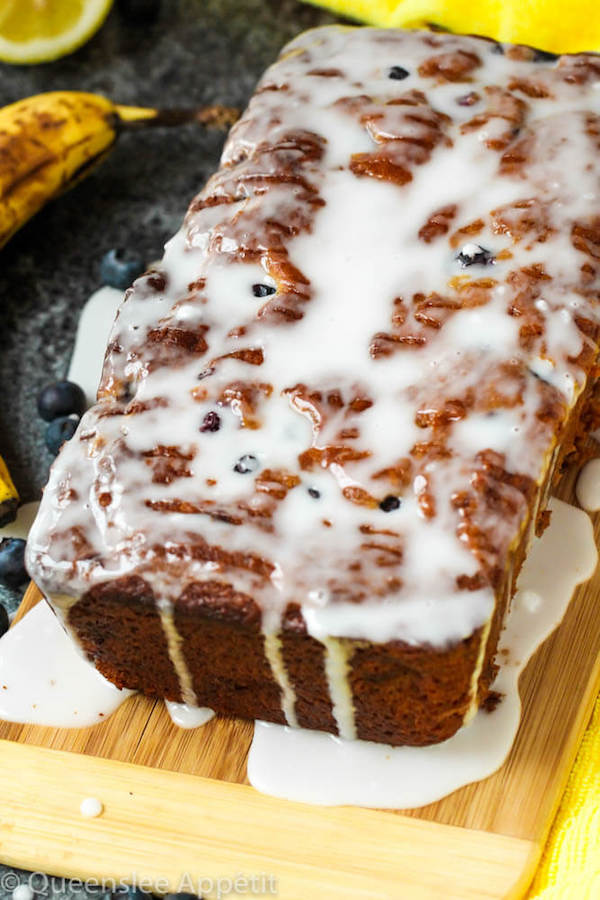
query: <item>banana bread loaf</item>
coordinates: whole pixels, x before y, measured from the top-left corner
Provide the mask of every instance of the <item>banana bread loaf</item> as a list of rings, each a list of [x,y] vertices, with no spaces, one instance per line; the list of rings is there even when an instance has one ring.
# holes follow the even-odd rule
[[[90,659],[114,683],[168,699],[212,707],[220,713],[284,723],[392,744],[424,745],[449,738],[486,701],[494,674],[497,641],[531,536],[544,525],[549,489],[598,416],[594,387],[599,337],[600,197],[600,56],[555,57],[532,49],[450,34],[330,27],[306,33],[291,43],[265,75],[224,149],[221,167],[191,204],[182,228],[167,245],[162,263],[137,280],[126,295],[111,335],[97,401],[56,460],[28,546],[29,571]]]

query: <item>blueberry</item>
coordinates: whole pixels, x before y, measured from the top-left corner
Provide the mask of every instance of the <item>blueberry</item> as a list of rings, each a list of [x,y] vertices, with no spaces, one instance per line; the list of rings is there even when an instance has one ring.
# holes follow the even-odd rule
[[[256,457],[252,455],[246,454],[240,458],[233,468],[236,473],[245,474],[255,471],[259,467],[259,463]]]
[[[72,415],[58,417],[48,424],[46,431],[45,438],[46,447],[53,455],[57,455],[63,443],[73,437],[79,423],[79,416]]]
[[[398,497],[391,495],[387,495],[379,504],[380,509],[385,512],[389,512],[397,510],[401,505],[401,501]]]
[[[311,497],[315,499],[319,499],[321,495],[319,491],[315,488],[313,487],[309,487],[308,489],[308,493]]]
[[[221,426],[221,420],[219,414],[213,411],[209,411],[205,416],[202,424],[200,427],[200,432],[218,432]]]
[[[150,23],[156,20],[160,11],[161,4],[160,0],[118,0],[118,7],[119,11],[124,18],[129,21],[138,24]]]
[[[464,246],[459,253],[456,258],[464,269],[472,265],[487,265],[494,264],[495,260],[494,254],[485,248],[477,244],[469,243]]]
[[[403,80],[407,78],[410,74],[408,70],[401,66],[395,65],[389,69],[388,76],[390,79],[397,80]]]
[[[270,295],[276,293],[276,287],[262,283],[252,284],[252,290],[255,297],[259,298],[263,298]]]
[[[0,583],[12,589],[17,589],[27,583],[28,579],[28,575],[25,568],[24,560],[25,548],[26,544],[25,540],[14,538],[5,538],[0,541]]]
[[[38,394],[37,405],[39,415],[46,421],[51,421],[60,416],[66,416],[72,414],[82,416],[86,408],[85,394],[79,385],[69,381],[61,381],[48,385]]]
[[[0,606],[0,637],[8,631],[10,623],[8,612],[4,606]]]
[[[103,283],[109,286],[122,290],[127,289],[136,278],[144,272],[145,264],[141,257],[135,252],[119,248],[109,250],[102,258],[100,265],[100,276]]]

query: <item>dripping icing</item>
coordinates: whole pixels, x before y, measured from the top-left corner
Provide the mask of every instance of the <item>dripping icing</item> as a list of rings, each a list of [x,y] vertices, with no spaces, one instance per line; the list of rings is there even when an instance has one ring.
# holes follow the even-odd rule
[[[260,791],[289,799],[323,805],[347,804],[396,809],[422,806],[435,801],[465,785],[488,777],[502,765],[512,746],[520,722],[519,675],[533,654],[564,617],[575,586],[593,576],[598,557],[591,522],[587,514],[558,500],[550,501],[552,516],[550,525],[541,538],[535,538],[531,553],[524,564],[500,646],[509,652],[492,688],[504,696],[493,712],[478,711],[470,723],[445,742],[427,747],[394,747],[362,741],[346,741],[329,734],[257,722],[248,762],[248,776],[251,784]]]
[[[356,731],[353,700],[351,689],[348,677],[349,668],[348,659],[348,644],[333,638],[323,638],[322,642],[325,647],[325,656],[324,663],[329,695],[332,705],[333,716],[336,722],[339,736],[347,740],[352,740],[356,738]]]
[[[294,727],[298,727],[295,706],[296,699],[294,690],[287,672],[283,658],[281,641],[277,634],[263,631],[264,647],[264,652],[274,678],[281,691],[281,707],[288,725]]]
[[[528,97],[525,129],[534,128],[540,160],[520,173],[498,175],[499,154],[484,143],[505,126],[497,119],[480,132],[463,128],[472,113],[455,102],[461,87],[417,74],[433,53],[430,34],[330,28],[298,38],[263,80],[263,87],[287,84],[290,103],[276,90],[260,90],[224,150],[224,166],[201,196],[218,197],[229,176],[227,166],[252,167],[266,132],[276,141],[290,131],[305,136],[315,157],[304,173],[320,202],[284,248],[311,288],[300,319],[290,326],[255,322],[258,299],[270,303],[279,294],[256,298],[252,285],[282,286],[267,264],[239,252],[249,223],[262,228],[261,205],[254,195],[227,205],[196,203],[180,232],[168,243],[158,279],[140,278],[120,308],[104,370],[102,403],[86,415],[79,435],[100,434],[105,449],[71,440],[54,468],[30,545],[29,564],[47,591],[80,593],[106,577],[130,573],[147,562],[148,547],[186,541],[189,529],[214,546],[253,552],[274,565],[270,578],[239,568],[225,572],[233,589],[257,598],[271,630],[289,601],[300,599],[309,634],[446,645],[487,624],[495,602],[491,589],[456,591],[457,576],[475,576],[479,564],[457,535],[451,496],[469,481],[478,451],[503,453],[507,469],[542,483],[550,435],[541,431],[536,414],[542,384],[552,384],[572,407],[581,389],[582,373],[574,361],[586,340],[575,323],[575,310],[596,319],[596,309],[576,282],[583,257],[569,242],[570,222],[594,212],[595,175],[577,162],[589,152],[583,122],[591,101],[587,90],[561,79],[559,67],[540,74],[552,86],[553,103]],[[449,428],[448,457],[418,464],[395,512],[349,502],[343,491],[380,491],[371,476],[432,434],[415,421],[414,391],[450,378],[457,391],[484,381],[487,371],[512,359],[520,359],[528,371],[521,405],[474,411]],[[457,277],[472,279],[474,266],[459,272],[448,236],[427,243],[419,239],[417,227],[441,205],[458,207],[451,231],[484,216],[477,243],[494,250],[493,287],[484,305],[461,308],[430,334],[424,347],[373,359],[368,342],[389,327],[394,298],[448,293]],[[345,109],[343,101],[360,81],[359,106],[370,96],[393,99],[417,87],[425,96],[424,114],[435,116],[442,134],[426,166],[413,166],[409,183],[399,186],[354,176],[348,160],[377,147],[378,126]],[[135,458],[168,441],[193,456],[184,495],[230,510],[259,508],[265,497],[254,481],[266,472],[287,471],[301,479],[274,505],[271,530],[256,528],[252,517],[240,527],[208,515],[176,512],[182,484],[153,482],[146,462]],[[371,451],[369,459],[313,469],[309,482],[320,493],[318,503],[308,498],[297,456],[333,441],[340,417],[316,428],[304,399],[289,395],[294,384],[322,390],[336,387],[347,404],[355,388],[375,402],[349,421],[359,429],[358,448]],[[255,374],[275,389],[257,404],[261,428],[240,428],[241,405],[223,407],[219,432],[199,437],[198,422],[214,409],[228,383],[249,378],[249,363],[231,356],[245,342],[230,333],[232,323],[246,326],[253,349],[264,357]],[[506,313],[517,295],[510,272],[538,265],[550,275],[535,310],[543,319],[546,346],[520,347],[520,318]],[[153,366],[151,334],[162,321],[179,328],[206,328],[207,352],[176,367]],[[509,209],[531,195],[539,198],[551,219],[545,241],[520,241],[491,222],[488,210]],[[471,80],[502,85],[529,70],[528,64],[489,53],[484,41],[445,35],[449,51],[468,49],[482,60]],[[388,588],[386,575],[364,550],[363,527],[395,531],[403,543],[401,587]],[[56,502],[67,472],[81,494],[109,463],[112,501],[107,507]],[[122,381],[140,405],[162,396],[167,403],[137,414],[101,415],[120,395],[115,386]],[[494,545],[504,553],[521,526],[526,504],[515,493],[516,515],[494,522]],[[64,534],[75,522],[84,527],[95,561],[74,560],[75,578]],[[279,186],[262,201],[266,217],[305,213]],[[315,78],[310,67],[321,56],[340,68],[340,78]],[[387,78],[401,48],[413,74],[401,83]],[[258,460],[258,475],[237,475],[234,462],[244,454]],[[189,559],[190,580],[213,578],[212,564]],[[429,482],[437,513],[429,520],[422,515],[423,483]],[[401,112],[383,125],[397,138],[409,133]],[[167,564],[168,588],[174,601],[181,582]],[[347,564],[359,555],[362,571],[349,577]],[[353,602],[374,592],[387,602]],[[401,552],[388,535],[386,555]],[[135,543],[141,529],[149,534],[147,541]]]

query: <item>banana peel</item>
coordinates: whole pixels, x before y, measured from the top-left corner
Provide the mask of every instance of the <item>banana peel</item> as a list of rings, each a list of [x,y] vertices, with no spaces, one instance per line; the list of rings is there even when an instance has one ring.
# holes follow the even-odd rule
[[[194,110],[161,110],[119,105],[100,95],[81,92],[60,91],[35,95],[0,109],[0,247],[4,246],[20,227],[50,200],[69,189],[105,158],[121,132],[141,127],[162,126],[170,127],[193,121],[208,127],[226,128],[234,122],[238,114],[236,110],[220,106],[209,106]]]
[[[19,503],[19,496],[12,480],[7,466],[2,457],[0,455],[0,528],[13,521],[16,517],[17,510]]]

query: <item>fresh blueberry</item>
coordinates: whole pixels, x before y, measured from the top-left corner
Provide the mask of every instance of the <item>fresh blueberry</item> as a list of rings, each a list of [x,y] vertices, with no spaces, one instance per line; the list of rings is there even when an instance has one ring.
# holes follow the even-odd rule
[[[255,471],[259,467],[259,463],[256,457],[252,455],[246,454],[240,458],[233,468],[236,473],[245,474]]]
[[[221,419],[217,412],[211,411],[206,414],[200,427],[200,432],[218,432],[221,426]]]
[[[311,497],[315,499],[319,499],[321,495],[319,491],[315,488],[313,487],[309,487],[308,489],[308,493]]]
[[[401,505],[401,500],[397,497],[393,495],[387,495],[379,504],[379,508],[385,512],[389,512],[397,510]]]
[[[51,421],[61,416],[67,416],[73,414],[80,416],[84,413],[86,406],[85,394],[80,386],[70,381],[60,381],[48,385],[38,394],[37,406],[39,414],[45,421]]]
[[[276,287],[262,283],[252,284],[252,290],[255,297],[259,298],[263,298],[270,295],[276,293]]]
[[[463,246],[456,258],[464,269],[472,265],[489,265],[495,263],[495,258],[493,253],[480,245],[474,243],[470,243]]]
[[[119,11],[124,18],[129,21],[138,24],[150,23],[155,21],[160,11],[161,4],[160,0],[118,0],[118,7]]]
[[[401,66],[395,65],[389,69],[388,76],[390,79],[397,80],[403,80],[407,78],[410,74],[408,70]]]
[[[100,265],[100,276],[103,283],[119,290],[126,290],[136,278],[144,272],[145,264],[142,258],[135,252],[119,248],[109,250],[102,258]]]
[[[0,608],[0,637],[8,631],[10,623],[9,616],[6,608],[2,605]]]
[[[18,538],[5,538],[0,541],[0,582],[6,586],[13,589],[17,589],[27,583],[28,577],[25,567],[24,558],[26,541]]]
[[[76,430],[80,420],[78,416],[73,415],[58,417],[48,424],[46,431],[45,438],[46,447],[52,455],[56,456],[64,442],[72,438]]]

